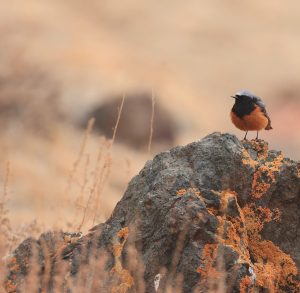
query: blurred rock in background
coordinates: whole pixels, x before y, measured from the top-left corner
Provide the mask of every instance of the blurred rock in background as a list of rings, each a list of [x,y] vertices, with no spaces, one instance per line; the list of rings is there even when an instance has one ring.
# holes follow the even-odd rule
[[[137,91],[130,94],[126,94],[117,130],[117,140],[137,149],[144,149],[148,146],[150,134],[152,115],[153,115],[153,130],[152,145],[168,147],[173,146],[175,141],[177,129],[175,120],[168,111],[162,107],[161,107],[155,96],[152,98],[152,93],[145,91]],[[94,107],[84,120],[84,127],[89,118],[93,117],[96,119],[95,124],[95,129],[104,134],[108,139],[112,137],[118,114],[122,101],[122,95],[117,95],[115,96],[110,96],[106,102]],[[153,110],[153,101],[154,103],[154,113]]]
[[[60,87],[58,81],[55,80],[52,75],[43,70],[39,67],[19,59],[15,59],[6,64],[0,62],[0,127],[2,132],[6,130],[33,132],[39,135],[48,136],[52,134],[52,127],[55,122],[63,117],[60,107]]]

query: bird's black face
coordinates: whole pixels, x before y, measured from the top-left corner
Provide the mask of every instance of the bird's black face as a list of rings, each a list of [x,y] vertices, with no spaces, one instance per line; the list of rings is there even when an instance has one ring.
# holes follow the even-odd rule
[[[244,104],[250,104],[254,103],[254,98],[250,96],[244,95],[238,95],[238,94],[232,97],[235,99],[235,103]]]
[[[232,109],[233,112],[240,118],[251,113],[255,108],[255,98],[251,96],[236,94],[238,95],[233,96],[234,100],[235,98],[235,103]]]

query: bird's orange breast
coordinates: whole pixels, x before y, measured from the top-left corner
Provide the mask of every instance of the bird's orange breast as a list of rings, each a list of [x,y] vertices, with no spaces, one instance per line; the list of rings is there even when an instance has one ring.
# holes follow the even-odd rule
[[[241,118],[238,117],[235,113],[231,111],[231,119],[234,125],[239,129],[245,131],[256,131],[261,130],[267,127],[268,123],[268,119],[260,109],[257,105],[256,108],[248,115],[246,115]]]

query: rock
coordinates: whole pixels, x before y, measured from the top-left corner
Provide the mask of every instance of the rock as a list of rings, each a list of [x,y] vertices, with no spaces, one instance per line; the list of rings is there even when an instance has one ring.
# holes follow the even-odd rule
[[[212,289],[222,292],[300,292],[299,272],[300,266],[300,240],[299,225],[300,215],[297,209],[300,201],[300,164],[284,157],[280,152],[270,151],[267,143],[261,140],[241,142],[233,135],[214,133],[199,141],[158,154],[152,161],[148,162],[138,175],[132,179],[124,195],[107,222],[96,226],[85,236],[57,251],[55,259],[50,255],[50,271],[54,276],[58,267],[65,266],[64,281],[60,284],[64,289],[74,292],[83,284],[84,288],[93,288],[92,292],[167,292],[175,292],[176,288],[181,292],[207,292]],[[7,283],[17,289],[22,280],[26,279],[26,271],[12,269]],[[24,243],[16,250],[15,255],[22,255],[21,250]],[[41,278],[45,277],[45,270],[40,270]],[[46,283],[48,288],[54,288],[53,284]]]
[[[15,292],[24,291],[24,281],[19,283],[15,284],[14,280],[22,279],[26,276],[25,281],[30,278],[35,279],[36,283],[34,287],[36,290],[43,287],[44,289],[49,290],[53,288],[53,279],[58,271],[56,263],[58,258],[60,259],[62,251],[67,255],[69,251],[73,249],[81,235],[80,233],[52,232],[42,233],[39,239],[29,238],[21,243],[14,252],[13,257],[9,259],[8,266],[9,271],[8,280],[6,283],[6,288],[7,292]],[[44,275],[47,277],[36,278],[36,275]],[[36,291],[30,286],[31,292]],[[31,275],[33,271],[35,275]],[[46,284],[43,280],[47,280]]]
[[[151,92],[137,92],[126,96],[117,130],[117,140],[137,149],[145,148],[148,144],[150,133],[150,128],[152,112],[152,96]],[[82,125],[86,126],[86,122],[92,117],[96,118],[94,128],[109,138],[113,136],[114,127],[117,121],[118,113],[122,100],[122,96],[111,96],[106,103],[95,107],[84,119]],[[176,127],[176,123],[170,114],[160,106],[156,99],[155,103],[153,125],[153,136],[152,138],[153,144],[167,146],[172,146],[174,143],[177,130]]]

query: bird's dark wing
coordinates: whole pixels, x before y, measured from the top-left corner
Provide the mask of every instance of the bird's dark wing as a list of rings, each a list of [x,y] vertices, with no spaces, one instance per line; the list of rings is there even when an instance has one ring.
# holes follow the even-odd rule
[[[258,97],[255,97],[254,99],[254,103],[258,106],[259,106],[260,109],[268,120],[268,124],[265,129],[268,130],[272,129],[271,122],[271,120],[268,114],[267,115],[266,107],[262,100]]]

